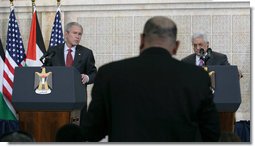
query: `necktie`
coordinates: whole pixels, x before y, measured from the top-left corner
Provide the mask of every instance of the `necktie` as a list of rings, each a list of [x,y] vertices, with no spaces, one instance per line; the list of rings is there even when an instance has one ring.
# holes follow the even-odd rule
[[[200,58],[199,61],[199,65],[197,66],[204,66],[204,62],[203,59]]]
[[[73,58],[71,52],[73,51],[70,49],[68,49],[68,51],[66,59],[66,67],[71,67],[73,64]]]

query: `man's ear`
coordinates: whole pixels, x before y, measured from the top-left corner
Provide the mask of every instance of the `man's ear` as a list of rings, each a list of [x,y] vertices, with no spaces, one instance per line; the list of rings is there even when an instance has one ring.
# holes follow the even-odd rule
[[[177,51],[179,47],[180,42],[178,40],[175,42],[175,46],[172,50],[172,55],[176,55],[177,53]]]
[[[140,47],[139,45],[140,52],[143,50],[144,46],[144,34],[141,34],[140,37]]]
[[[66,38],[66,37],[68,33],[69,32],[64,32],[64,38]]]

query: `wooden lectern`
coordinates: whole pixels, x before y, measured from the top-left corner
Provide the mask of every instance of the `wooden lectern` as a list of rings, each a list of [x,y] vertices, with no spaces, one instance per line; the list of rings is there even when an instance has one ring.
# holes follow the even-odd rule
[[[240,90],[239,73],[237,67],[238,66],[208,66],[208,70],[209,72],[214,71],[215,73],[215,79],[212,79],[215,83],[214,101],[216,105],[218,112],[220,112],[221,131],[229,132],[233,132],[234,131],[235,119],[235,113],[239,107],[241,103],[241,95]]]
[[[55,136],[58,129],[65,124],[70,123],[79,123],[79,113],[82,107],[86,104],[85,87],[82,85],[80,73],[74,68],[60,67],[46,67],[46,73],[50,73],[47,77],[43,76],[41,67],[15,67],[15,73],[13,95],[13,104],[18,113],[20,125],[21,130],[32,134],[37,142],[50,142],[55,141]],[[46,85],[45,86],[45,81],[48,85],[50,90],[45,89]],[[35,93],[39,91],[38,90],[42,93]],[[40,84],[42,85],[39,90]],[[42,77],[38,77],[39,74]],[[50,91],[50,93],[46,93]]]

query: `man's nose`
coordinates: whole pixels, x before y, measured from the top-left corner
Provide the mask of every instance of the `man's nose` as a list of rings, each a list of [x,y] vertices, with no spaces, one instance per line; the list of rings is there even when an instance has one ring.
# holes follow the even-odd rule
[[[196,46],[196,50],[198,50],[199,51],[201,47],[202,46]]]
[[[76,35],[75,37],[76,39],[80,39],[81,38],[80,35]]]

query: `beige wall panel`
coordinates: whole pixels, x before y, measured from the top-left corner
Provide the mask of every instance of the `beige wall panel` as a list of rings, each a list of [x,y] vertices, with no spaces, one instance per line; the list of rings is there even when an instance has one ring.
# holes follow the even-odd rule
[[[194,15],[196,16],[192,16],[192,33],[197,32],[204,32],[208,34],[209,34],[213,33],[211,31],[211,27],[212,23],[211,20],[211,16],[209,15],[196,15],[198,16]]]
[[[233,54],[233,64],[238,66],[238,67],[242,72],[246,74],[250,74],[251,72],[251,59],[250,54]]]
[[[217,35],[212,35],[212,41],[210,42],[210,46],[214,51],[221,52],[226,54],[227,53],[232,53],[231,44],[231,33],[217,33]]]
[[[240,119],[243,120],[250,120],[251,118],[251,111],[250,113],[251,108],[251,104],[250,99],[251,101],[251,95],[249,94],[242,94],[242,106],[241,104],[239,110],[240,110],[242,111],[237,111],[236,114],[236,119],[237,117],[239,121],[240,118],[246,118],[244,119]]]
[[[53,24],[55,17],[56,12],[44,12],[46,13],[41,13],[41,23],[40,25],[43,37],[44,37],[45,46],[46,50],[48,49],[50,40],[51,32]]]
[[[191,43],[191,34],[183,35],[182,35],[178,33],[177,39],[180,41],[180,44],[177,54],[183,54],[181,53],[191,54],[189,53],[193,52],[192,46]]]
[[[249,53],[251,52],[251,48],[250,35],[252,34],[248,33],[242,32],[244,33],[233,33],[233,39],[232,43],[233,53]]]

